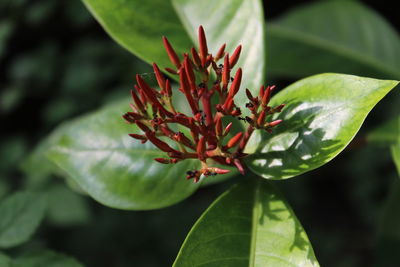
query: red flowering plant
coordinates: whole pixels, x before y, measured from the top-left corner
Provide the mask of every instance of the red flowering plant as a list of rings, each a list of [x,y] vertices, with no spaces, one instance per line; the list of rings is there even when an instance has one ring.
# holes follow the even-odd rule
[[[166,152],[169,158],[154,158],[157,162],[165,164],[175,164],[190,157],[201,161],[201,170],[187,170],[187,179],[193,179],[197,183],[203,174],[205,177],[228,173],[229,170],[210,166],[206,163],[208,159],[223,165],[234,166],[244,175],[245,170],[241,159],[247,155],[244,151],[247,143],[255,129],[264,130],[271,133],[274,126],[280,124],[282,120],[267,121],[268,117],[282,110],[284,103],[274,107],[268,105],[274,86],[261,86],[258,96],[254,97],[248,88],[246,92],[249,102],[245,105],[251,115],[243,116],[241,109],[235,102],[235,96],[239,91],[242,79],[242,69],[238,68],[234,76],[231,71],[238,61],[242,47],[238,46],[231,56],[225,52],[226,43],[222,45],[215,56],[209,53],[204,29],[201,25],[198,30],[199,52],[194,48],[191,49],[191,55],[185,52],[181,61],[166,37],[163,37],[163,42],[169,58],[177,69],[165,68],[170,74],[179,76],[179,91],[185,96],[191,111],[191,115],[184,114],[175,108],[172,101],[173,95],[170,80],[163,75],[156,63],[153,63],[154,73],[160,90],[153,89],[144,81],[140,75],[136,75],[137,86],[131,92],[133,101],[131,105],[132,111],[126,113],[122,116],[129,124],[136,124],[145,134],[129,134],[132,138],[140,140],[144,143],[149,141],[162,151]],[[226,141],[232,127],[232,121],[224,127],[223,122],[224,118],[229,116],[247,122],[247,128],[245,132],[239,132]],[[188,129],[191,137],[187,137],[181,130],[176,132],[171,129],[170,124],[178,124]],[[165,137],[175,142],[176,147],[171,146],[159,138]],[[213,103],[213,96],[217,97],[216,104]],[[217,63],[223,58],[223,64]]]
[[[46,155],[86,193],[105,205],[118,209],[143,210],[163,208],[183,200],[205,184],[223,180],[202,177],[232,173],[237,175],[226,176],[240,181],[215,201],[193,226],[173,266],[213,266],[220,263],[225,266],[318,266],[310,241],[290,206],[271,180],[280,180],[295,177],[326,164],[341,152],[355,136],[370,111],[399,82],[392,80],[380,80],[344,74],[327,73],[306,77],[277,92],[273,86],[259,86],[264,83],[266,46],[264,19],[260,1],[237,1],[227,4],[223,1],[200,1],[182,0],[160,1],[139,1],[83,0],[105,29],[117,42],[148,63],[156,62],[152,67],[159,88],[149,85],[141,75],[136,75],[136,84],[131,92],[132,97],[131,110],[127,112],[127,98],[102,108],[97,112],[65,124],[55,131],[47,143]],[[277,57],[276,49],[284,49],[278,56],[285,57],[304,51],[304,43],[292,51],[293,41],[301,38],[304,33],[300,31],[286,44],[281,37],[299,30],[295,22],[292,30],[284,31],[276,39],[270,38],[268,55],[271,60]],[[267,67],[285,72],[295,69],[288,61],[274,59]],[[349,5],[349,10],[366,11],[352,1],[341,1],[340,6]],[[307,72],[305,54],[300,54],[299,71]],[[337,8],[336,1],[327,1],[325,12],[328,16],[331,5]],[[167,38],[163,38],[164,48],[158,40],[166,34],[174,45],[173,49]],[[200,22],[207,25],[208,44]],[[228,41],[219,48],[212,45],[222,40]],[[225,52],[241,42],[231,55]],[[193,179],[195,183],[189,183],[183,179],[185,171],[187,179]],[[217,51],[216,55],[209,53],[209,46]],[[177,81],[179,89],[175,91],[173,81]],[[307,16],[306,21],[310,18],[325,16]]]

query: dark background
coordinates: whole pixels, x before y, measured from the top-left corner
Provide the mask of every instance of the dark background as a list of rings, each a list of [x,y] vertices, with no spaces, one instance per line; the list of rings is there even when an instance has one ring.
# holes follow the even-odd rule
[[[61,122],[97,108],[101,105],[122,96],[128,97],[129,89],[132,85],[134,74],[151,72],[149,67],[113,42],[94,20],[79,0],[60,1],[48,0],[29,1],[25,0],[0,0],[0,108],[1,130],[0,149],[0,198],[9,192],[23,188],[47,189],[65,187],[63,180],[58,177],[35,177],[20,170],[21,163],[37,144]],[[377,232],[381,211],[391,183],[396,179],[396,173],[387,148],[362,146],[364,134],[385,118],[385,101],[369,117],[354,143],[330,163],[301,177],[277,183],[284,192],[307,232],[322,266],[372,266],[377,252]],[[70,223],[62,223],[49,216],[36,234],[35,239],[22,247],[8,252],[14,254],[35,247],[45,247],[74,256],[88,266],[104,267],[113,266],[170,266],[174,259],[184,238],[195,221],[211,202],[236,180],[201,189],[184,202],[162,210],[130,212],[111,209],[100,205],[87,197],[79,197],[79,208],[82,214]],[[397,10],[383,1],[363,1],[378,12],[399,31],[400,23]],[[268,9],[264,11],[268,20],[277,17],[290,9],[312,1],[268,1]],[[289,79],[281,79],[276,82],[281,88],[293,81]]]

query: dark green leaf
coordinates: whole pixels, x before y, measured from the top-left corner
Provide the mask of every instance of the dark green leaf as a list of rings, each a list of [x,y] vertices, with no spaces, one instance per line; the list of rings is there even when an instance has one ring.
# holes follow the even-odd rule
[[[89,207],[84,197],[74,192],[69,189],[64,185],[54,185],[48,189],[47,193],[48,199],[48,218],[51,223],[58,226],[74,226],[84,224],[89,222],[91,216]]]
[[[62,254],[45,250],[47,251],[42,251],[38,252],[30,253],[14,260],[13,261],[11,266],[14,267],[83,267],[83,265],[73,258]]]
[[[11,261],[9,257],[7,255],[3,254],[0,251],[0,266],[3,267],[10,267],[10,263]]]
[[[183,245],[173,266],[177,267],[196,266],[233,266],[237,267],[248,266],[319,266],[310,243],[304,230],[287,203],[270,182],[260,179],[249,181],[236,185],[222,195],[210,206],[196,223],[190,232]]]
[[[10,190],[10,186],[5,180],[1,179],[0,180],[0,201]]]
[[[79,186],[95,199],[107,206],[123,209],[152,209],[164,207],[179,202],[194,192],[199,185],[185,179],[186,170],[194,169],[199,164],[195,161],[184,161],[177,164],[167,165],[157,163],[153,159],[159,157],[165,157],[165,153],[156,148],[149,142],[143,144],[129,137],[128,133],[140,132],[136,127],[125,123],[121,116],[129,109],[128,100],[106,107],[92,114],[74,120],[61,126],[52,137],[52,146],[48,153],[49,158],[73,178]]]
[[[391,146],[391,151],[393,160],[395,164],[399,175],[400,175],[400,141],[398,144],[394,145]]]
[[[268,24],[267,29],[268,47],[268,70],[271,74],[298,77],[302,77],[323,72],[339,72],[379,78],[400,79],[400,38],[394,29],[381,17],[358,1],[319,1],[293,10]]]
[[[0,22],[0,59],[1,59],[6,49],[7,42],[11,34],[14,27],[13,23],[9,21],[5,20],[4,20]]]
[[[400,183],[397,179],[391,185],[390,192],[386,201],[384,205],[381,219],[379,224],[378,233],[378,242],[376,262],[375,266],[379,267],[388,266],[397,266],[398,262],[398,252],[400,248]]]
[[[249,143],[246,152],[253,154],[247,158],[248,168],[267,179],[282,179],[292,177],[316,168],[331,160],[347,146],[360,128],[367,115],[375,105],[392,89],[397,85],[397,81],[371,79],[348,75],[336,74],[321,74],[298,81],[282,91],[272,98],[271,105],[277,105],[283,103],[288,104],[276,118],[283,119],[283,123],[275,128],[272,134],[256,131]]]
[[[259,0],[238,0],[227,2],[222,1],[218,2],[209,0],[204,1],[170,0],[143,1],[135,0],[129,1],[117,0],[83,0],[90,11],[110,35],[121,45],[136,55],[149,63],[156,62],[163,67],[171,66],[161,41],[161,36],[167,36],[179,55],[190,50],[194,43],[197,47],[197,30],[200,25],[205,26],[210,52],[215,54],[223,42],[227,44],[227,51],[232,54],[234,48],[239,44],[243,45],[241,60],[237,65],[244,68],[243,87],[253,89],[257,88],[263,83],[265,62],[264,35],[264,21],[262,11],[262,6]],[[244,97],[243,90],[240,97]]]
[[[0,248],[10,248],[21,244],[28,240],[39,225],[44,215],[46,204],[45,199],[37,193],[18,192],[3,200],[0,204]]]
[[[395,144],[400,143],[400,116],[397,117],[386,122],[382,125],[379,126],[367,135],[367,140],[369,142],[386,145]]]

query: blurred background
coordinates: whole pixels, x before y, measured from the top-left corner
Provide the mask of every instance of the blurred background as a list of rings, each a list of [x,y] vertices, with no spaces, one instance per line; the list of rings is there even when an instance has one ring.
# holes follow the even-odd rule
[[[151,73],[150,67],[117,45],[101,28],[79,0],[60,1],[48,0],[0,0],[0,114],[1,124],[0,153],[0,199],[10,192],[22,189],[42,190],[52,200],[44,222],[32,240],[20,247],[7,251],[11,255],[34,248],[49,248],[75,257],[87,266],[101,267],[156,266],[170,266],[191,226],[211,202],[236,180],[201,189],[183,202],[168,208],[152,211],[122,211],[108,208],[99,204],[88,197],[74,193],[59,176],[46,174],[45,170],[39,175],[24,171],[24,164],[29,154],[41,140],[63,121],[93,110],[103,104],[122,97],[128,97],[136,73]],[[387,266],[400,266],[399,255],[388,251],[400,252],[400,244],[393,241],[388,245],[378,237],[384,226],[381,220],[393,183],[399,178],[387,147],[365,145],[364,138],[366,133],[387,119],[394,116],[400,102],[398,92],[392,92],[373,110],[354,142],[334,160],[321,168],[294,179],[278,182],[307,232],[321,266],[373,266],[376,260],[383,257],[387,260]],[[400,26],[397,10],[383,1],[363,1],[366,5],[378,12],[399,32]],[[310,1],[268,1],[266,13],[267,20],[273,20],[288,11]],[[271,82],[282,88],[294,81],[289,77],[275,75],[271,73],[269,77]],[[399,206],[394,206],[400,212]]]

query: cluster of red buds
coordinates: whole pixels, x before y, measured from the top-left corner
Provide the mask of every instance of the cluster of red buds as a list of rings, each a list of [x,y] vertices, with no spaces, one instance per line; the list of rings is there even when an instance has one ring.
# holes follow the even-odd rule
[[[242,159],[246,156],[244,150],[249,139],[255,129],[263,129],[270,132],[273,127],[279,124],[282,120],[267,121],[268,116],[281,111],[284,105],[273,107],[268,106],[273,86],[261,86],[258,96],[254,97],[247,88],[246,93],[249,101],[246,105],[251,114],[243,117],[241,110],[234,101],[234,97],[238,93],[242,78],[242,69],[238,68],[233,78],[231,71],[238,61],[241,51],[241,44],[237,47],[231,56],[225,52],[226,43],[222,45],[215,56],[209,54],[204,30],[201,25],[198,32],[199,44],[199,52],[193,47],[190,54],[184,53],[182,62],[165,36],[163,42],[169,57],[176,69],[166,68],[165,70],[174,75],[178,75],[180,84],[179,90],[186,98],[191,110],[191,115],[184,114],[176,110],[173,104],[171,82],[161,72],[158,66],[154,62],[153,66],[156,79],[161,90],[153,89],[144,81],[140,75],[136,75],[137,84],[131,93],[133,99],[132,110],[122,116],[129,124],[136,124],[145,134],[129,134],[132,138],[140,140],[144,143],[149,141],[161,150],[167,153],[168,158],[155,158],[156,161],[165,164],[174,164],[186,159],[197,159],[201,161],[201,169],[187,171],[187,178],[198,182],[201,176],[211,176],[228,173],[229,170],[216,167],[206,160],[211,160],[221,165],[234,166],[244,175],[244,169]],[[246,131],[231,134],[232,122],[224,126],[223,120],[227,115],[244,121],[247,127]],[[188,129],[186,136],[183,132],[171,130],[171,124],[178,124]],[[173,142],[163,142],[162,138],[167,138]],[[223,64],[216,63],[223,58]],[[211,77],[215,77],[214,81],[210,81]],[[228,140],[228,135],[232,137]],[[214,72],[215,76],[210,75]]]

